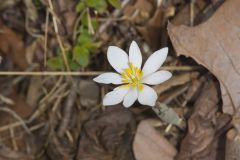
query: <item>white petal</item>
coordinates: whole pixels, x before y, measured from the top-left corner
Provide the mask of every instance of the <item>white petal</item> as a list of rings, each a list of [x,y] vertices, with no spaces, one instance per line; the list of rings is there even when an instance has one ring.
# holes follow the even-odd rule
[[[109,73],[104,73],[93,79],[95,82],[106,84],[111,84],[111,83],[113,84],[118,84],[116,85],[121,84],[122,84],[122,79],[120,75],[116,73],[108,72]]]
[[[139,68],[140,70],[142,62],[142,57],[141,52],[136,42],[134,41],[133,41],[130,46],[129,53],[129,62],[133,64],[134,66]]]
[[[154,73],[147,76],[142,79],[142,83],[143,83],[151,85],[156,85],[162,83],[167,80],[171,78],[172,77],[172,73],[171,72],[162,70],[163,71],[159,71]]]
[[[123,101],[123,100],[125,96],[128,92],[129,91],[129,87],[124,87],[126,86],[122,87],[121,86],[114,89],[114,90],[106,94],[103,99],[103,104],[104,106],[111,105],[115,105]]]
[[[147,60],[142,70],[143,72],[143,77],[147,76],[148,75],[153,73],[158,70],[166,59],[168,52],[168,48],[166,47],[164,48],[163,48],[153,53]]]
[[[157,98],[157,95],[155,91],[150,87],[146,85],[143,85],[143,90],[139,91],[138,101],[143,105],[154,106],[156,102]]]
[[[124,99],[123,103],[124,107],[128,108],[129,107],[132,105],[133,105],[133,103],[137,100],[138,96],[138,92],[137,87],[134,87],[130,88],[130,89],[124,98]]]
[[[115,46],[110,46],[108,49],[107,53],[107,57],[109,62],[114,69],[118,72],[120,73],[124,70],[123,69],[129,68],[128,61],[128,54],[127,56],[126,52],[119,48]]]

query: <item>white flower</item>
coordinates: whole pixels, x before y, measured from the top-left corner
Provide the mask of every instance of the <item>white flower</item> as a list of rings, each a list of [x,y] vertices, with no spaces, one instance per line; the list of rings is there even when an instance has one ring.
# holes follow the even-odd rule
[[[170,78],[173,75],[169,72],[164,70],[158,71],[161,66],[166,59],[168,52],[168,48],[164,48],[157,51],[152,54],[148,59],[141,70],[142,61],[142,57],[141,52],[136,42],[134,40],[130,46],[129,52],[129,56],[121,49],[112,45],[108,48],[107,55],[108,60],[111,65],[118,73],[108,72],[109,73],[104,73],[93,79],[95,81],[99,83],[121,85],[110,92],[106,94],[103,100],[103,105],[107,106],[108,105],[114,105],[119,103],[123,101],[123,105],[126,107],[130,107],[137,99],[142,105],[154,106],[157,99],[157,95],[155,91],[147,85],[156,85],[162,83]]]

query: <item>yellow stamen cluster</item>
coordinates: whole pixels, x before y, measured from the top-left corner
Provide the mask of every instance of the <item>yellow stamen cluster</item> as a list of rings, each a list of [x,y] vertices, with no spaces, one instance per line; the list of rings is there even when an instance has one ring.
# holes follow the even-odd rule
[[[127,84],[123,86],[130,86],[134,87],[137,86],[139,90],[142,90],[143,89],[143,85],[141,83],[141,79],[143,75],[143,72],[137,67],[135,67],[131,62],[129,65],[129,68],[125,69],[123,73],[121,75],[123,84],[124,83],[125,83]]]

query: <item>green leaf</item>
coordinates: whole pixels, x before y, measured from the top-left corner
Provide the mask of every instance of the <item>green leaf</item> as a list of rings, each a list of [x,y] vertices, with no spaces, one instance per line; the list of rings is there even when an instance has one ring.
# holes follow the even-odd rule
[[[88,24],[89,26],[88,20],[89,20],[87,16],[87,14],[84,14],[81,18],[81,26],[79,28],[79,32],[82,32],[82,30],[86,30],[88,33],[88,26],[89,28]],[[96,18],[91,18],[93,17],[90,18],[93,29],[96,30],[98,26],[98,22]]]
[[[114,7],[118,9],[121,8],[121,1],[119,0],[108,0],[109,3]]]
[[[88,18],[86,13],[82,15],[84,16],[81,17],[81,26],[88,27]]]
[[[78,38],[78,42],[80,45],[84,45],[86,43],[92,43],[92,39],[90,35],[87,33],[83,33],[81,34],[80,34]]]
[[[89,50],[83,47],[77,46],[75,46],[73,50],[73,60],[74,60],[79,64],[84,67],[88,65],[89,63]]]
[[[106,11],[107,7],[107,3],[106,0],[87,0],[86,2],[87,6],[91,7],[102,13]]]
[[[87,47],[85,48],[87,48],[92,52],[93,52],[101,46],[103,44],[100,42],[95,42],[93,43],[84,45]]]
[[[97,29],[99,25],[97,19],[95,18],[91,18],[91,22],[94,30],[96,30]]]
[[[93,42],[92,37],[90,35],[84,34],[80,34],[80,36],[78,38],[78,45],[87,49],[90,51],[94,51],[101,46],[101,42]]]
[[[88,30],[86,26],[82,25],[81,24],[78,30],[78,33],[85,34],[89,34],[90,35],[88,32]]]
[[[72,60],[68,60],[70,68],[72,69],[70,70],[77,71],[80,67],[80,66],[77,62]]]
[[[42,7],[43,6],[40,0],[32,0],[32,3],[37,7]]]
[[[76,7],[76,11],[79,12],[84,11],[82,10],[86,7],[84,2],[80,1],[77,5]]]
[[[59,57],[53,57],[49,59],[48,58],[47,65],[48,67],[54,70],[57,70],[64,69],[64,62],[61,56],[57,56]]]

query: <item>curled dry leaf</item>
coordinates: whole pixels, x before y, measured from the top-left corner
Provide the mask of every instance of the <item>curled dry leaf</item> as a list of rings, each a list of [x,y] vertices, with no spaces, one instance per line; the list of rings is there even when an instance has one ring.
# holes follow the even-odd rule
[[[220,160],[219,155],[225,151],[218,151],[217,147],[219,140],[219,136],[226,130],[225,126],[231,121],[230,116],[224,115],[226,114],[217,113],[218,108],[217,105],[219,100],[216,87],[212,81],[208,81],[204,86],[200,95],[195,104],[193,113],[188,121],[188,132],[186,136],[182,141],[180,151],[177,156],[176,160],[188,160],[192,159],[197,160]]]
[[[176,150],[161,134],[157,132],[154,128],[148,121],[149,120],[145,120],[139,123],[137,130],[134,140],[133,147],[135,158],[138,160],[155,160],[160,159],[169,160],[173,160],[175,155],[176,155]]]
[[[240,62],[240,53],[239,55],[240,47],[240,28],[239,14],[240,0],[229,0],[224,3],[208,21],[200,25],[195,27],[191,27],[181,26],[177,27],[169,24],[168,31],[174,47],[176,50],[178,55],[183,55],[191,57],[211,71],[218,79],[221,85],[221,91],[223,102],[223,112],[232,114],[234,110],[234,107],[240,107],[240,83],[239,85],[240,77]]]
[[[79,142],[79,146],[77,156],[77,160],[118,160],[135,160],[131,151],[131,145],[133,137],[133,134],[135,130],[135,121],[130,111],[120,106],[118,107],[110,107],[101,113],[96,114],[88,121],[84,124],[83,129],[81,133],[81,137]]]

